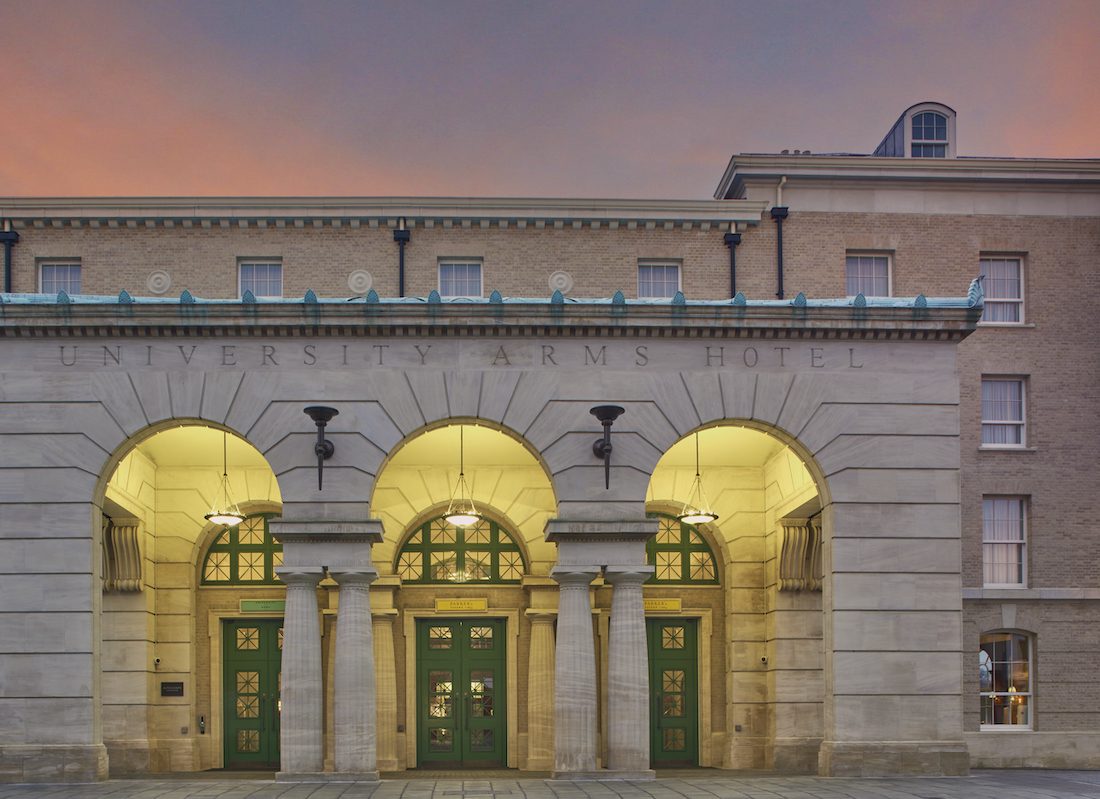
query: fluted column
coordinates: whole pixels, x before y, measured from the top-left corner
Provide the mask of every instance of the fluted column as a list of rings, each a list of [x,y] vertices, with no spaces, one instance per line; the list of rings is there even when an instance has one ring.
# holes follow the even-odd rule
[[[599,570],[558,566],[551,572],[552,578],[559,583],[559,607],[555,665],[554,774],[561,777],[594,772],[596,768],[597,734],[596,715],[596,668],[589,586]]]
[[[527,611],[532,625],[528,666],[528,726],[528,756],[526,768],[531,771],[548,770],[554,768],[554,713],[555,659],[553,626],[555,614],[547,612]]]
[[[374,643],[377,727],[377,762],[379,770],[386,771],[397,770],[399,763],[397,754],[397,689],[396,668],[393,629],[393,624],[396,611],[391,610],[387,613],[378,613],[374,615]]]
[[[643,582],[652,574],[652,567],[632,567],[620,569],[608,567],[605,577],[613,586],[609,634],[608,697],[608,768],[615,771],[653,774],[650,770],[650,695],[647,638],[642,591]]]
[[[280,754],[281,760],[280,773],[289,776],[322,772],[323,765],[323,715],[322,670],[320,626],[316,590],[323,575],[321,569],[314,570],[301,567],[281,567],[276,570],[279,577],[287,586],[284,623],[284,638],[281,668],[282,673]]]
[[[329,572],[339,585],[334,674],[334,701],[335,769],[336,773],[357,775],[363,778],[377,778],[376,736],[375,675],[373,640],[373,624],[370,607],[369,588],[378,573],[372,567],[353,570]]]

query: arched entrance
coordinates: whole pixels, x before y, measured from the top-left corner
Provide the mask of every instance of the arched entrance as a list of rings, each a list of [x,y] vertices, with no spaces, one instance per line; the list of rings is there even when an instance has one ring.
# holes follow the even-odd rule
[[[100,621],[100,708],[111,773],[191,771],[217,767],[234,758],[225,750],[231,740],[249,753],[260,744],[259,731],[236,733],[249,727],[245,717],[264,712],[269,725],[277,730],[277,706],[261,706],[260,692],[227,696],[225,668],[233,663],[238,625],[242,636],[261,626],[278,629],[284,590],[272,571],[281,552],[266,534],[266,520],[281,508],[280,487],[264,456],[247,441],[231,431],[202,422],[175,422],[142,430],[119,449],[101,483],[103,581]],[[215,510],[224,510],[228,501],[247,519],[239,528],[214,523],[205,518]],[[263,672],[267,681],[277,680],[278,649],[272,646]],[[277,765],[278,745],[264,739],[265,767]]]
[[[784,432],[758,424],[731,421],[705,426],[684,436],[664,453],[652,474],[647,493],[647,512],[660,516],[660,529],[647,550],[655,572],[645,591],[650,658],[651,756],[654,766],[692,764],[748,769],[815,770],[824,726],[824,655],[822,643],[822,510],[827,500],[811,459]],[[708,510],[717,518],[686,525],[677,518],[689,510]],[[713,571],[708,565],[712,552],[717,562]]]

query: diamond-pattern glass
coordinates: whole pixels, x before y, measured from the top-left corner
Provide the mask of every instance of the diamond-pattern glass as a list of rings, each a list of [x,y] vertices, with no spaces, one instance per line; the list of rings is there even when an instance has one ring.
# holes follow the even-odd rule
[[[659,551],[656,553],[655,574],[657,579],[662,580],[671,581],[680,579],[681,556],[679,552],[663,552]]]
[[[443,519],[436,519],[431,524],[429,536],[430,535],[430,544],[454,544],[456,541],[456,528],[449,524]]]
[[[710,554],[705,552],[690,552],[690,576],[692,580],[707,581],[713,580],[715,577],[714,561]]]
[[[448,626],[433,626],[429,628],[429,649],[451,649],[453,645],[452,634],[452,628]]]
[[[246,519],[238,525],[238,535],[239,543],[243,545],[262,545],[264,541],[265,530],[264,519],[260,516]]]
[[[237,735],[237,751],[243,753],[254,753],[260,751],[260,731],[256,730],[238,730]]]
[[[659,514],[651,514],[658,522],[657,534],[646,543],[647,562],[654,567],[653,577],[649,578],[648,583],[677,583],[682,584],[701,583],[718,584],[718,563],[703,533],[696,526],[681,522],[678,518]]]
[[[252,582],[264,581],[264,552],[239,552],[238,557],[239,578],[241,581]]]
[[[671,693],[682,692],[684,688],[684,671],[677,669],[666,669],[662,671],[662,690],[667,693]]]
[[[518,544],[510,533],[494,521],[483,519],[468,527],[456,528],[441,517],[427,522],[412,532],[397,554],[393,570],[406,582],[435,583],[464,583],[519,582],[525,573],[524,559]]]
[[[453,714],[453,684],[452,671],[430,671],[429,679],[428,715],[433,718],[451,718]]]
[[[662,639],[661,644],[662,648],[668,650],[683,649],[685,640],[684,628],[681,626],[664,626],[662,629]]]
[[[259,718],[259,696],[239,696],[236,701],[236,712],[237,718],[245,719],[250,718]]]
[[[476,729],[470,731],[470,742],[471,750],[477,752],[491,752],[494,748],[494,731],[491,729]]]
[[[259,514],[248,517],[235,528],[218,532],[204,556],[202,563],[202,584],[257,584],[282,585],[273,569],[283,564],[282,546],[270,534],[268,527],[269,514]]]
[[[686,747],[686,738],[684,729],[672,728],[667,728],[662,731],[662,747],[665,752],[685,751]]]
[[[230,572],[230,553],[226,552],[211,552],[206,562],[204,573],[204,579],[210,582],[227,581],[231,579]]]
[[[663,517],[659,519],[658,531],[656,539],[658,544],[679,544],[680,531],[678,522],[672,519]]]
[[[491,553],[487,551],[477,551],[467,550],[465,557],[465,568],[464,573],[466,580],[487,581],[491,579]]]
[[[402,580],[407,580],[411,581],[420,579],[423,571],[422,566],[422,554],[419,552],[409,552],[402,552],[398,560],[398,574]]]
[[[469,644],[471,649],[492,649],[494,645],[493,636],[493,628],[489,626],[474,626],[470,628],[470,639]]]
[[[466,544],[488,544],[492,541],[490,537],[491,533],[489,525],[485,520],[481,520],[473,525],[469,526],[464,529],[464,540]]]
[[[432,752],[448,752],[452,751],[454,742],[452,730],[445,728],[429,728],[429,747]]]
[[[500,580],[520,580],[523,575],[523,569],[522,558],[518,552],[501,552],[499,558]]]
[[[679,694],[666,694],[662,696],[662,715],[669,718],[682,717],[684,713],[683,695]]]
[[[457,553],[452,550],[440,552],[431,552],[431,567],[433,579],[437,581],[460,581],[462,576],[458,571],[457,566]]]
[[[236,632],[236,641],[238,650],[255,650],[259,648],[259,629],[254,627],[239,627]]]
[[[236,671],[237,694],[254,694],[259,692],[259,672],[253,671]]]

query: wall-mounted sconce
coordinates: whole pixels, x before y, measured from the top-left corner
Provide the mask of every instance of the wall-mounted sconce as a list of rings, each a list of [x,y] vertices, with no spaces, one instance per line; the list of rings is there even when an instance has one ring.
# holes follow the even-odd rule
[[[601,405],[590,408],[590,413],[598,419],[603,426],[603,437],[595,441],[593,445],[593,451],[596,457],[604,460],[605,474],[605,490],[609,488],[609,480],[612,448],[611,437],[611,427],[614,421],[626,411],[623,407],[614,405]]]
[[[324,431],[327,424],[339,411],[334,408],[323,406],[309,406],[303,410],[315,423],[317,427],[317,440],[314,446],[314,451],[317,458],[318,476],[318,491],[322,490],[323,470],[323,462],[334,454],[335,448],[333,442],[324,438]]]

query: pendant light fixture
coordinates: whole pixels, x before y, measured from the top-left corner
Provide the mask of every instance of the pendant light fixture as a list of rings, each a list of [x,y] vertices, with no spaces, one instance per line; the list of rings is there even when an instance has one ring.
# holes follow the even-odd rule
[[[457,482],[445,515],[445,521],[457,527],[466,527],[477,523],[482,517],[474,505],[471,492],[464,476],[464,427],[459,424],[460,442],[460,470]]]
[[[695,444],[695,475],[687,498],[677,518],[681,522],[694,525],[713,522],[718,519],[718,515],[713,512],[704,492],[700,474],[700,463],[698,431],[694,434]]]
[[[227,472],[227,433],[223,430],[223,471],[220,483],[221,505],[215,505],[210,512],[203,517],[209,522],[230,527],[240,524],[244,518],[236,503],[232,501],[229,488],[229,482]]]

